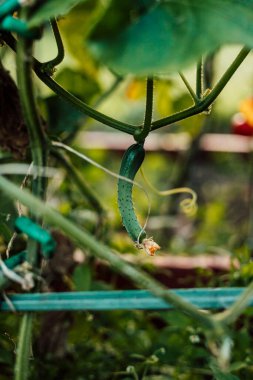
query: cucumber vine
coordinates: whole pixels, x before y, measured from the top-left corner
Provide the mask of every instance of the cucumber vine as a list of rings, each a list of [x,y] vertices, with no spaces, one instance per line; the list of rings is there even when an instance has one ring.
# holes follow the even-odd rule
[[[192,89],[183,73],[179,73],[193,100],[193,106],[158,120],[153,120],[153,77],[147,77],[146,104],[144,122],[140,125],[134,125],[118,120],[99,111],[84,102],[58,84],[52,77],[56,67],[64,60],[64,47],[58,27],[56,19],[49,17],[57,46],[57,56],[48,62],[39,62],[33,55],[33,46],[35,39],[43,37],[45,20],[35,27],[31,27],[29,23],[30,17],[34,9],[39,10],[44,4],[48,5],[50,1],[8,0],[1,3],[0,8],[0,28],[1,40],[16,53],[17,75],[17,82],[24,119],[29,137],[30,156],[34,164],[39,170],[38,175],[32,180],[31,192],[21,189],[10,181],[0,175],[0,188],[11,200],[18,200],[26,206],[33,221],[31,225],[42,224],[44,218],[46,222],[60,228],[83,249],[88,249],[97,257],[110,263],[115,270],[129,277],[138,287],[147,289],[157,296],[172,304],[178,309],[201,323],[207,330],[207,340],[225,341],[227,334],[227,325],[233,322],[239,315],[245,307],[252,292],[252,283],[238,301],[228,310],[215,316],[205,313],[161,285],[143,271],[129,264],[118,255],[114,254],[108,247],[97,241],[93,236],[59,214],[45,204],[47,185],[44,174],[44,170],[49,158],[54,158],[68,171],[72,171],[72,166],[58,150],[65,147],[61,142],[52,143],[43,124],[43,120],[35,97],[33,77],[33,71],[42,83],[85,115],[107,126],[133,136],[135,143],[128,148],[123,156],[118,177],[118,205],[122,220],[127,232],[137,247],[145,250],[152,257],[160,247],[152,238],[148,238],[144,227],[140,225],[134,210],[132,194],[135,177],[142,164],[145,157],[144,143],[147,136],[154,131],[208,110],[224,88],[238,68],[248,55],[251,49],[244,46],[237,56],[214,87],[210,90],[203,87],[203,59],[197,64],[196,77],[196,91]],[[34,314],[26,313],[23,317],[21,324],[15,369],[15,380],[27,380],[29,375],[29,362]],[[99,198],[95,195],[75,170],[70,176],[89,203],[100,214],[100,223],[104,223],[105,212]],[[38,242],[29,237],[25,256],[32,269],[38,270],[41,265]],[[41,243],[48,244],[50,253],[54,246],[46,233]],[[42,231],[42,227],[35,229],[33,237]],[[6,285],[1,272],[0,282]],[[184,205],[191,208],[193,204],[188,202]],[[188,188],[176,189],[190,192]],[[18,12],[17,18],[13,13]],[[39,289],[36,283],[35,290]],[[16,34],[15,38],[12,33]]]

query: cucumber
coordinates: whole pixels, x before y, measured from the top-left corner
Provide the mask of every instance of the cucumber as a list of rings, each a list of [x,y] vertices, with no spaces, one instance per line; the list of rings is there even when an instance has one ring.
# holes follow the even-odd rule
[[[132,199],[132,195],[133,183],[127,182],[120,178],[118,182],[118,205],[122,220],[123,224],[132,240],[136,243],[142,243],[143,239],[146,238],[146,232],[142,228],[138,221],[135,213]],[[130,146],[124,154],[122,160],[119,175],[125,177],[131,180],[134,180],[135,176],[142,164],[145,157],[145,151],[142,144],[137,143]]]
[[[124,227],[125,227],[127,232],[131,239],[135,242],[136,246],[140,249],[144,249],[148,255],[153,256],[160,247],[152,238],[148,238],[146,233],[139,223],[135,212],[133,204],[132,195],[133,183],[126,181],[122,178],[118,179],[118,205]],[[131,145],[124,154],[122,160],[119,174],[122,177],[124,177],[133,181],[137,172],[140,168],[142,164],[145,157],[145,151],[142,143],[136,143]]]

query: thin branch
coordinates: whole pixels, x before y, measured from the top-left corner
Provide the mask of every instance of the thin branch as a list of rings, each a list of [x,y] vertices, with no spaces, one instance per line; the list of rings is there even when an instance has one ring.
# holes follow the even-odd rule
[[[203,78],[204,80],[203,71],[203,59],[201,58],[197,65],[196,74],[196,95],[197,99],[201,100],[203,93]]]
[[[235,59],[210,93],[197,104],[189,108],[164,118],[154,121],[151,126],[151,130],[155,130],[161,128],[190,117],[203,112],[207,110],[216,99],[234,74],[238,68],[248,55],[250,53],[251,49],[243,47]],[[41,63],[34,58],[34,69],[38,77],[50,88],[56,93],[75,106],[81,111],[94,119],[114,128],[131,135],[135,134],[137,129],[140,130],[141,126],[136,126],[116,120],[97,111],[66,91],[51,78],[40,70]],[[13,36],[8,33],[3,33],[3,40],[10,46],[12,50],[16,51],[16,42]]]
[[[41,70],[49,74],[50,75],[52,75],[54,71],[54,68],[58,65],[63,61],[65,55],[64,46],[61,37],[60,33],[56,19],[52,19],[51,21],[51,25],[54,35],[57,47],[57,54],[55,58],[46,62],[41,63]]]
[[[198,104],[199,103],[199,99],[192,88],[190,84],[182,72],[179,72],[179,74],[181,78],[189,92],[195,104]]]
[[[17,68],[17,78],[20,97],[25,123],[28,131],[33,164],[41,169],[37,177],[33,179],[32,190],[34,196],[44,198],[46,183],[45,178],[41,175],[46,165],[47,147],[46,139],[42,125],[40,116],[38,112],[34,94],[32,75],[33,59],[32,55],[33,41],[20,37],[17,44],[17,54],[16,58]],[[27,380],[29,373],[29,358],[32,336],[33,314],[27,312],[23,317],[20,330],[15,368],[15,380]],[[31,264],[32,268],[36,268],[39,260],[38,255],[38,243],[28,238],[27,251],[27,261]],[[28,9],[22,8],[21,13],[21,17],[26,21],[29,11]]]
[[[215,319],[220,322],[227,325],[232,323],[236,321],[236,320],[242,313],[248,305],[249,302],[253,295],[253,280],[239,297],[237,300],[231,307],[220,313],[215,316]]]
[[[250,52],[252,50],[244,46],[235,59],[209,94],[204,98],[196,105],[167,117],[159,120],[153,121],[151,130],[155,130],[160,128],[193,116],[207,110],[210,106],[216,99],[221,92],[244,60]]]
[[[136,126],[125,123],[104,114],[94,109],[70,93],[53,80],[50,76],[40,70],[40,66],[36,64],[34,67],[34,71],[41,81],[45,83],[51,90],[64,99],[73,105],[82,112],[92,118],[104,124],[113,128],[129,134],[133,136],[135,129],[136,131]]]
[[[146,101],[145,114],[143,126],[141,129],[137,129],[135,134],[134,135],[135,140],[138,142],[143,142],[148,135],[151,129],[152,118],[153,114],[153,92],[154,86],[152,77],[148,77],[150,78],[147,78],[146,91]]]
[[[31,351],[32,328],[33,322],[33,314],[29,313],[25,313],[23,317],[21,324],[19,336],[19,343],[17,347],[17,356],[15,368],[15,380],[26,380],[29,376],[29,359]]]
[[[39,168],[39,172],[33,182],[33,193],[38,196],[44,198],[45,182],[45,178],[39,173],[43,174],[43,169],[46,165],[46,152],[47,144],[46,139],[37,107],[34,94],[32,74],[32,53],[33,43],[29,40],[22,38],[20,38],[17,45],[17,78],[20,97],[25,123],[28,131],[32,158],[34,165]],[[28,260],[32,266],[37,262],[36,255],[36,253],[28,254]]]

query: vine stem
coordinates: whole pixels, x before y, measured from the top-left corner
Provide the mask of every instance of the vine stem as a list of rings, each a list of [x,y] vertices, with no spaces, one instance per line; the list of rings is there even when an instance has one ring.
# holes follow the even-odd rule
[[[88,232],[79,228],[75,224],[64,217],[36,197],[27,190],[22,190],[16,185],[0,175],[0,188],[9,198],[17,200],[30,209],[33,214],[38,217],[43,218],[46,222],[59,228],[64,232],[82,248],[87,250],[89,248],[93,255],[101,259],[109,262],[112,268],[118,272],[128,277],[139,287],[143,289],[147,289],[157,296],[163,299],[170,304],[190,317],[200,322],[205,327],[214,334],[222,335],[223,331],[222,325],[207,313],[201,311],[193,305],[189,303],[179,296],[169,290],[143,271],[126,262],[118,255],[114,253],[106,246],[98,241]]]
[[[35,65],[34,69],[36,74],[51,90],[64,99],[73,105],[82,112],[92,118],[106,125],[126,133],[133,135],[135,130],[136,130],[136,126],[128,124],[113,118],[102,113],[94,109],[70,93],[62,87],[56,82],[47,74],[41,71],[40,65]]]
[[[43,167],[46,167],[47,145],[46,138],[43,130],[40,116],[38,112],[34,94],[32,74],[32,70],[33,60],[32,55],[33,43],[31,40],[20,38],[17,45],[17,79],[21,104],[25,122],[28,131],[33,164],[38,168],[38,174],[33,181],[32,190],[35,195],[44,199],[45,185],[45,179]],[[30,255],[28,252],[28,260],[32,266],[37,264],[37,260],[36,255],[33,251]],[[27,9],[23,9],[22,13],[25,17]]]
[[[151,130],[155,130],[160,128],[182,120],[200,113],[208,109],[212,103],[213,103],[229,81],[238,68],[247,56],[251,49],[245,47],[241,49],[241,50],[235,59],[223,75],[219,81],[214,87],[209,94],[202,99],[199,103],[189,108],[174,114],[162,119],[157,120],[152,123]]]
[[[15,380],[20,380],[27,379],[29,375],[29,360],[31,352],[32,327],[33,325],[33,314],[29,313],[25,313],[22,319],[21,324],[19,335],[19,342],[17,350],[17,355],[15,369]]]
[[[182,72],[179,72],[179,75],[184,83],[195,104],[199,103],[199,99],[192,88],[190,84]]]
[[[40,115],[38,113],[33,88],[32,71],[33,67],[33,57],[32,55],[33,43],[30,39],[20,38],[17,44],[17,54],[16,58],[17,70],[17,77],[18,85],[24,120],[28,131],[32,158],[34,165],[40,169],[37,177],[33,180],[32,187],[33,194],[40,198],[44,198],[46,182],[43,176],[43,169],[46,165],[46,153],[47,149],[45,135],[42,127]],[[14,372],[15,372],[15,380],[26,380],[29,375],[29,359],[32,336],[32,330],[34,315],[31,313],[26,313],[23,317],[21,324],[17,350],[17,354]],[[27,251],[27,260],[33,268],[37,267],[39,259],[38,256],[38,244],[34,241],[28,238]],[[26,21],[29,10],[26,8],[22,8],[20,16]]]
[[[155,130],[200,113],[207,110],[213,103],[249,53],[252,50],[244,46],[235,59],[209,94],[202,99],[201,101],[189,108],[169,116],[165,118],[154,121],[151,126],[150,130]],[[121,122],[99,112],[95,110],[68,92],[59,85],[49,76],[40,70],[40,64],[38,61],[34,68],[37,75],[43,82],[57,94],[65,99],[92,118],[116,129],[129,134],[138,136],[140,129],[140,127]]]
[[[215,319],[220,322],[226,324],[230,324],[234,322],[237,319],[247,306],[253,294],[253,280],[247,287],[234,304],[223,312],[219,313],[215,315]]]
[[[247,47],[243,47],[235,59],[209,94],[202,99],[201,101],[189,108],[176,113],[164,118],[152,122],[151,131],[167,126],[171,124],[206,111],[215,100],[224,88],[238,68],[245,59],[251,50]],[[51,77],[42,71],[41,66],[42,65],[38,60],[34,59],[34,70],[37,76],[54,92],[68,101],[85,114],[92,118],[113,128],[132,135],[138,134],[142,126],[136,126],[122,122],[101,113],[94,109],[71,94],[54,81]],[[12,50],[16,51],[16,40],[10,33],[3,33],[2,38]]]
[[[196,75],[196,96],[199,101],[202,97],[203,91],[203,61],[202,57],[198,63],[197,62]]]
[[[149,77],[147,78],[146,91],[146,103],[144,121],[143,126],[141,129],[137,129],[135,134],[134,135],[136,141],[139,142],[144,142],[145,139],[148,135],[150,131],[151,127],[153,112],[153,94],[154,84],[153,77]]]
[[[55,66],[59,65],[63,60],[65,55],[64,46],[61,37],[57,22],[55,18],[54,17],[51,21],[51,25],[55,39],[55,40],[57,47],[57,54],[55,58],[49,61],[45,62],[44,61],[41,65],[42,70],[46,72],[53,73]]]

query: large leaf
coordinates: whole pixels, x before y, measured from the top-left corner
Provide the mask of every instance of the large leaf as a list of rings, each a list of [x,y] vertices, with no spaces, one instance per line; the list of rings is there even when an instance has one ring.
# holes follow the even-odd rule
[[[72,8],[79,3],[86,1],[87,0],[66,0],[62,1],[58,0],[48,0],[41,2],[37,8],[36,8],[32,14],[31,18],[28,23],[30,27],[34,27],[39,26],[51,18],[67,14],[70,10]]]
[[[86,73],[93,77],[97,75],[97,65],[88,53],[85,47],[85,39],[89,31],[86,25],[94,25],[95,21],[100,13],[100,4],[99,0],[87,0],[87,1],[76,6],[68,13],[67,17],[62,18],[58,24],[59,25],[61,34],[64,41],[65,48],[67,48],[68,53],[71,53],[73,57],[78,63],[78,67],[81,67]]]
[[[202,55],[215,49],[221,45],[231,43],[253,46],[253,0],[162,0],[158,1],[152,0],[133,0],[126,2],[112,0],[111,4],[93,30],[90,36],[90,49],[96,58],[120,74],[132,73],[140,75],[178,71],[195,61]]]

